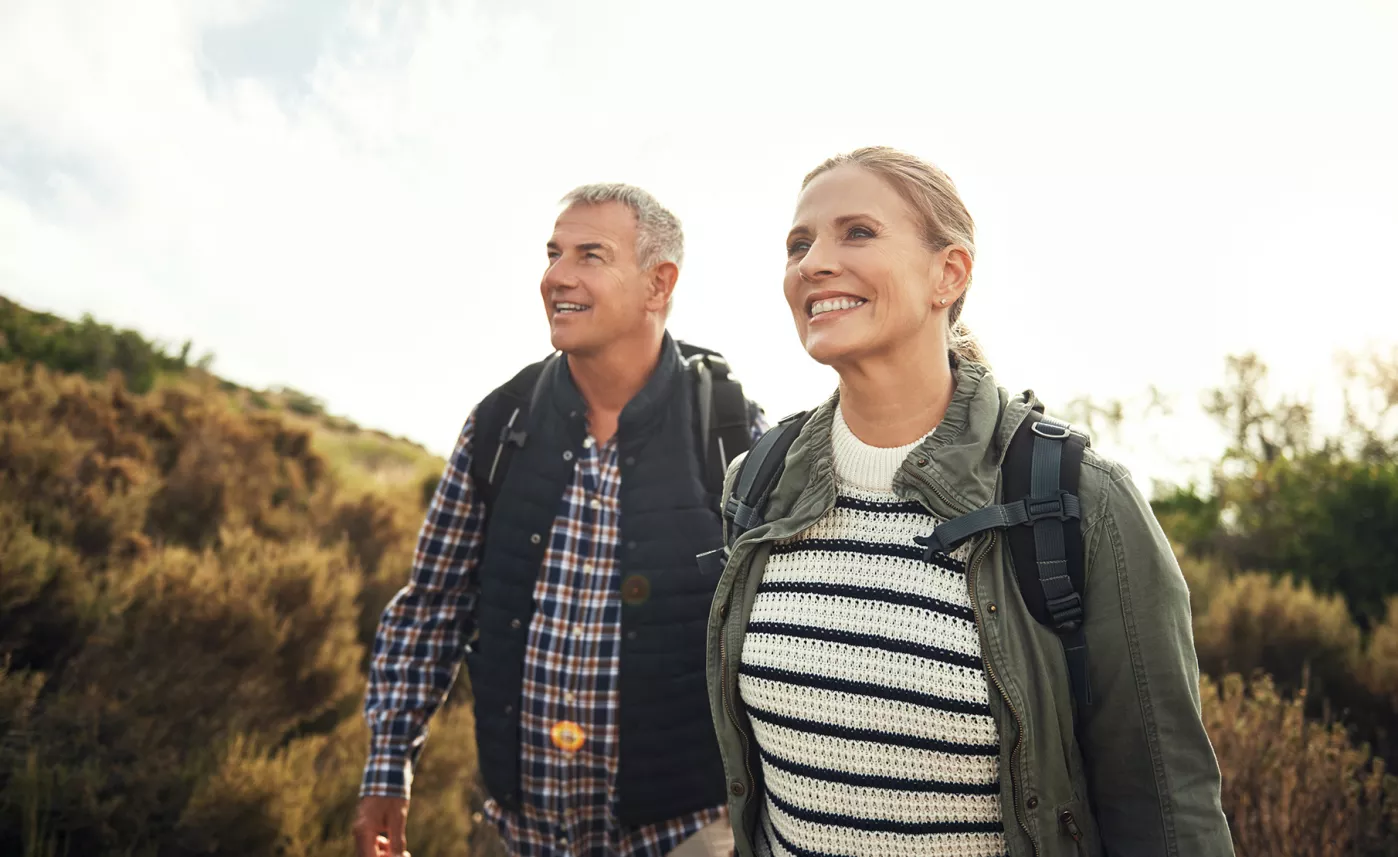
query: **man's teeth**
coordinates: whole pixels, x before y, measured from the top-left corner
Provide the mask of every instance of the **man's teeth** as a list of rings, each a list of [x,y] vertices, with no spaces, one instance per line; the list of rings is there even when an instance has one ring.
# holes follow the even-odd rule
[[[810,315],[814,317],[824,313],[856,307],[868,302],[862,299],[842,297],[819,301],[812,305]]]
[[[579,304],[563,302],[554,303],[556,312],[577,312],[589,309],[589,307]]]

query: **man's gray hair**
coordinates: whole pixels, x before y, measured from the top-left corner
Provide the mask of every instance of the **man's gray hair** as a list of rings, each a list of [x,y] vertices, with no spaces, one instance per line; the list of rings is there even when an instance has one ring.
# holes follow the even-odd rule
[[[662,262],[671,262],[680,268],[683,260],[683,235],[680,221],[648,192],[640,188],[622,183],[598,183],[580,186],[566,194],[561,201],[566,207],[577,204],[594,205],[617,201],[633,210],[637,220],[637,236],[635,250],[640,268],[647,269]]]

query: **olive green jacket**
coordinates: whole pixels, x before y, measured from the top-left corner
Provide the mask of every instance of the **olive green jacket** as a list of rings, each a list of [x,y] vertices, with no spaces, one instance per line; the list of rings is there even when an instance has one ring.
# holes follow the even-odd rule
[[[1233,854],[1229,828],[1220,804],[1220,771],[1202,720],[1187,587],[1168,542],[1147,503],[1123,468],[1086,450],[1080,484],[1085,560],[1084,609],[1093,705],[1076,713],[1061,639],[1033,618],[1021,598],[1002,534],[992,530],[974,538],[968,564],[968,587],[990,686],[990,702],[1001,739],[1002,810],[1009,853],[1015,857],[1101,855],[1208,857]],[[832,508],[836,497],[831,436],[835,399],[815,410],[792,446],[767,508],[767,521],[738,538],[717,587],[708,629],[708,686],[728,786],[729,808],[739,856],[750,857],[762,799],[761,765],[736,678],[746,627],[772,542],[803,532]],[[984,365],[962,362],[956,370],[956,389],[941,425],[904,462],[893,483],[898,496],[919,502],[945,520],[999,501],[999,468],[1010,438],[1036,402],[1031,391],[1016,397],[997,387]],[[724,496],[730,495],[739,460],[730,468]]]

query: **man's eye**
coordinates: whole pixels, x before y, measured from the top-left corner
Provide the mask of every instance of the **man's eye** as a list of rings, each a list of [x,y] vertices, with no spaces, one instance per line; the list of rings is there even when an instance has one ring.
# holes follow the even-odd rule
[[[585,258],[598,261],[602,261],[602,258],[597,253],[593,252],[589,252],[585,254]]]

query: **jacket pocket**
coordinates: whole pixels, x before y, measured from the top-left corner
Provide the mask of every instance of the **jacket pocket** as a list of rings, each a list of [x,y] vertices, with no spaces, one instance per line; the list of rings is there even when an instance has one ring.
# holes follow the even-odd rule
[[[1075,854],[1079,857],[1102,857],[1103,851],[1096,824],[1085,801],[1075,800],[1057,806],[1054,811],[1055,831],[1055,839],[1061,845],[1061,849],[1045,851],[1047,853]]]

